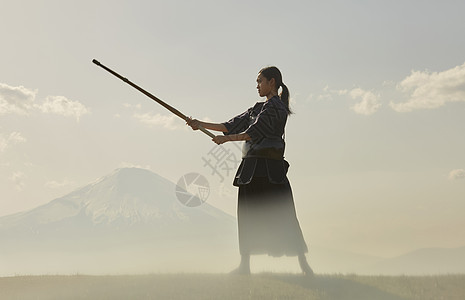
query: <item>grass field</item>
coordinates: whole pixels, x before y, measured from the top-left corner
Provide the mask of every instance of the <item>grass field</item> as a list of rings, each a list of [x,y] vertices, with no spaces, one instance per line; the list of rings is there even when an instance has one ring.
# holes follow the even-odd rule
[[[21,276],[0,278],[0,299],[146,299],[354,299],[359,300],[368,299],[373,300],[396,299],[443,299],[447,300],[458,299],[465,299],[465,275],[417,276],[368,276],[346,275],[318,275],[312,278],[308,278],[295,274],[282,274],[262,273],[249,276],[221,274],[165,274],[114,276],[88,276],[84,275],[66,276]]]

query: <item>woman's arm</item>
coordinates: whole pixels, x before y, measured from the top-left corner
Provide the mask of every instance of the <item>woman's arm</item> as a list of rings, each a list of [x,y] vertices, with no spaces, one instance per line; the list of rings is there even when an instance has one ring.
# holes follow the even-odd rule
[[[198,130],[199,126],[202,126],[203,128],[212,130],[219,131],[226,133],[229,131],[224,124],[218,123],[212,123],[201,121],[190,117],[186,120],[186,124],[192,127],[193,130]],[[228,141],[244,141],[252,139],[247,133],[238,133],[240,134],[220,135],[216,135],[212,140],[219,145]]]
[[[246,133],[238,133],[240,134],[236,134],[226,135],[225,136],[219,135],[215,136],[212,140],[217,144],[219,145],[226,142],[231,141],[244,141],[249,140],[252,138]]]
[[[220,123],[211,123],[200,121],[200,126],[205,127],[203,128],[213,130],[215,131],[228,132],[227,128],[222,124]]]
[[[193,130],[198,130],[200,126],[206,129],[214,130],[215,131],[228,132],[227,128],[222,124],[220,123],[212,123],[201,121],[196,119],[192,119],[190,116],[186,121],[186,124],[192,127]]]

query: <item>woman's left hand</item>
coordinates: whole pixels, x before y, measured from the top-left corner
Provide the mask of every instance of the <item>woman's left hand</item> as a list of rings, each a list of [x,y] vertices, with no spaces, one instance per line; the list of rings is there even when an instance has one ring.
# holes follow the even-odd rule
[[[224,143],[229,140],[227,136],[220,135],[215,136],[212,140],[214,142],[219,145]]]

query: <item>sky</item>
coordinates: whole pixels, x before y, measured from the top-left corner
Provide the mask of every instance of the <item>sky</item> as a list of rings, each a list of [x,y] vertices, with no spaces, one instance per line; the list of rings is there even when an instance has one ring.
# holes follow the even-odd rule
[[[183,121],[123,82],[92,63],[94,58],[175,107],[186,115],[212,122],[224,122],[260,101],[256,88],[256,75],[262,67],[274,65],[282,70],[284,83],[290,88],[292,111],[286,127],[286,159],[291,165],[288,176],[292,186],[297,213],[309,248],[320,247],[381,257],[395,256],[420,248],[465,246],[465,138],[465,51],[464,1],[85,1],[1,1],[0,16],[0,216],[31,209],[68,193],[122,167],[147,168],[175,183],[186,174],[193,172],[206,176],[210,186],[209,203],[235,216],[237,189],[231,184],[240,156],[240,145],[229,143],[217,147],[205,134],[188,129]]]

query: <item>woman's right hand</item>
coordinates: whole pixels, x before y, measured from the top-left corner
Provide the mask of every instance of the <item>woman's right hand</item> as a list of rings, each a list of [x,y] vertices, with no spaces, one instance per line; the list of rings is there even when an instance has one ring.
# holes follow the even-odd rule
[[[192,119],[192,117],[188,117],[186,120],[186,124],[192,127],[193,130],[198,130],[199,128],[200,125],[201,127],[200,121],[196,119]]]

